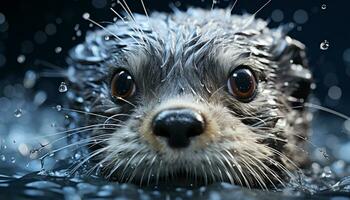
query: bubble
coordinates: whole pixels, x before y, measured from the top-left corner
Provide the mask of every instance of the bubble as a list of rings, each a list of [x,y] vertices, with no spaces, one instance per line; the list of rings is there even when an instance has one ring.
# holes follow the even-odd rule
[[[81,25],[77,24],[74,26],[74,30],[77,31],[79,30],[80,26]]]
[[[0,24],[1,24],[5,23],[6,19],[5,15],[2,13],[0,13]]]
[[[348,143],[344,143],[339,147],[341,148],[337,149],[337,154],[338,158],[343,160],[347,162],[350,162],[350,156],[349,158],[350,148],[350,142],[346,142]]]
[[[0,155],[0,160],[2,161],[6,161],[6,156],[4,155]]]
[[[85,13],[82,15],[83,19],[89,19],[90,18],[90,14],[89,13]]]
[[[56,25],[51,23],[50,23],[46,25],[45,30],[46,34],[48,35],[52,35],[56,34],[57,30]]]
[[[11,159],[11,163],[15,163],[16,161],[17,160],[13,157],[11,157],[10,161]]]
[[[62,47],[59,47],[59,46],[55,48],[55,53],[59,54],[60,53],[62,52]]]
[[[82,31],[81,30],[77,30],[76,32],[76,36],[79,37],[82,35]]]
[[[61,83],[58,89],[60,93],[63,93],[68,91],[68,88],[65,82],[61,82]]]
[[[281,22],[284,18],[284,14],[280,9],[276,9],[272,12],[271,17],[274,22]]]
[[[32,88],[35,84],[37,79],[37,76],[35,72],[31,70],[28,70],[25,74],[23,82],[23,85],[24,87],[30,89],[28,88]]]
[[[326,4],[322,4],[321,7],[322,10],[324,10],[328,7],[327,6]]]
[[[60,18],[56,18],[55,22],[57,23],[55,24],[60,24],[64,21]]]
[[[304,10],[300,9],[296,11],[295,10],[293,17],[294,21],[299,24],[303,24],[307,22],[308,20],[308,13]]]
[[[62,106],[60,105],[56,105],[56,109],[57,111],[61,111],[62,110]]]
[[[21,109],[16,109],[14,113],[14,115],[16,118],[20,118],[22,116],[23,112]]]
[[[211,192],[209,195],[209,199],[212,200],[221,200],[222,199],[219,193],[217,192]]]
[[[340,99],[342,95],[342,91],[341,88],[340,88],[337,86],[333,86],[331,87],[330,87],[328,91],[328,95],[331,99],[335,100],[339,100]]]
[[[186,192],[186,196],[191,197],[193,196],[193,191],[191,190],[187,190]]]
[[[40,105],[46,101],[47,97],[47,96],[46,92],[42,91],[40,91],[35,94],[33,102],[37,105]]]
[[[320,43],[320,49],[323,50],[328,50],[328,49],[330,45],[328,41],[326,40],[324,40],[324,41]]]
[[[17,62],[21,64],[25,62],[26,58],[24,55],[19,55],[17,58]]]
[[[43,44],[47,41],[47,37],[46,33],[42,31],[39,31],[34,34],[34,39],[37,44]]]
[[[105,0],[92,0],[92,4],[95,8],[99,9],[103,8],[107,5],[107,1]]]
[[[30,150],[29,149],[27,145],[22,143],[18,146],[18,148],[19,152],[24,156],[29,155]]]

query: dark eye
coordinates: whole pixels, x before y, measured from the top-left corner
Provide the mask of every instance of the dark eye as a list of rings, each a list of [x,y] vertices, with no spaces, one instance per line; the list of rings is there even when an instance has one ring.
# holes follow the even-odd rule
[[[228,79],[227,86],[228,84],[228,89],[229,91],[234,97],[243,102],[250,102],[255,96],[257,88],[257,82],[255,77],[251,70],[246,66],[240,66],[233,71]]]
[[[131,75],[125,70],[122,70],[115,74],[115,75],[112,80],[111,85],[111,93],[113,97],[120,98],[127,98],[132,96],[135,92],[136,88],[135,83]]]

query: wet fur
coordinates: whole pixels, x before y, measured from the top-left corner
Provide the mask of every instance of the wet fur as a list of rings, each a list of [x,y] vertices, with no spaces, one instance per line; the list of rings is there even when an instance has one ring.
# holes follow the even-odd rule
[[[308,68],[303,45],[287,36],[283,27],[273,29],[267,28],[267,22],[250,15],[232,15],[228,9],[215,9],[210,11],[201,9],[190,9],[186,11],[175,11],[171,14],[154,12],[149,18],[143,15],[134,14],[135,19],[129,19],[126,23],[120,20],[102,30],[87,33],[86,41],[72,50],[70,55],[68,77],[72,85],[70,96],[72,107],[106,116],[111,118],[87,117],[80,120],[84,124],[109,124],[112,130],[98,129],[92,131],[90,137],[98,141],[91,148],[91,159],[95,158],[97,165],[103,165],[103,173],[108,179],[139,184],[156,184],[162,181],[176,180],[186,178],[189,184],[207,184],[217,181],[225,181],[250,187],[266,188],[280,184],[293,177],[292,172],[307,161],[307,155],[302,151],[308,131],[308,113],[300,108],[309,93],[311,76]],[[150,124],[152,119],[159,111],[176,107],[183,107],[195,109],[202,113],[209,122],[204,134],[192,140],[190,147],[182,150],[172,150],[162,138],[157,138],[152,132]],[[257,97],[251,103],[242,103],[228,93],[226,83],[230,72],[239,65],[250,66],[259,81]],[[115,72],[121,69],[127,69],[136,80],[137,94],[131,99],[113,99],[110,95],[110,81]],[[76,97],[82,97],[83,101],[78,102]]]

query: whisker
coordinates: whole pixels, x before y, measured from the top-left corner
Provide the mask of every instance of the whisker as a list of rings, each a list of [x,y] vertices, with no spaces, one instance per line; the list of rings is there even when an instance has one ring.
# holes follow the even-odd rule
[[[125,99],[120,97],[116,97],[117,99],[123,101],[127,103],[135,108],[138,107],[136,105]]]
[[[95,137],[93,141],[91,138],[86,138],[88,139],[81,140],[78,142],[67,145],[54,150],[50,151],[42,156],[42,157],[39,158],[42,159],[43,159],[48,156],[55,153],[67,148],[78,145],[80,145],[78,148],[82,147],[81,145],[84,144],[85,144],[85,146],[89,145],[90,142],[95,144],[96,142],[96,138]],[[107,141],[109,140],[107,139],[106,139],[102,141],[101,140],[96,143],[100,143]],[[105,135],[101,135],[103,136],[107,136],[106,133]]]
[[[239,0],[235,0],[235,1],[231,7],[230,10],[230,15],[233,11],[233,10],[235,7],[238,1]]]
[[[129,26],[134,32],[139,32],[127,22],[126,22],[122,16],[115,10],[112,8],[109,9],[113,12],[113,13],[117,15],[118,18],[122,20],[122,22],[123,22]],[[128,34],[138,45],[142,46],[140,42],[139,44],[139,40],[137,40],[132,34]]]
[[[273,0],[268,0],[266,3],[253,14],[254,17],[263,9]]]
[[[77,113],[89,115],[103,118],[108,118],[106,119],[110,118],[107,116],[95,113],[83,111],[74,109],[64,108],[60,108],[65,111],[75,112]],[[120,120],[116,120],[114,121],[121,122]]]
[[[81,166],[89,160],[97,155],[102,153],[108,149],[110,148],[110,146],[106,146],[106,147],[96,150],[95,152],[91,154],[86,158],[82,161],[80,161],[78,165],[71,170],[71,174],[78,170]]]
[[[38,136],[34,138],[34,140],[38,140],[42,138],[47,138],[57,136],[64,134],[68,134],[68,136],[70,136],[77,133],[81,133],[79,132],[71,133],[69,132],[80,131],[82,132],[84,129],[84,131],[95,130],[92,128],[104,127],[107,125],[105,124],[94,124],[92,125],[86,126],[72,129],[48,135],[42,136]],[[121,127],[122,127],[122,125],[116,124],[108,124],[108,126]],[[43,146],[47,146],[46,144],[44,145],[40,145]]]
[[[306,107],[317,109],[328,113],[333,114],[337,116],[346,120],[350,120],[350,117],[337,111],[327,108],[323,106],[318,105],[306,102],[305,104],[304,102],[304,106]],[[303,107],[303,106],[299,106],[302,107]],[[296,108],[298,107],[293,107]]]

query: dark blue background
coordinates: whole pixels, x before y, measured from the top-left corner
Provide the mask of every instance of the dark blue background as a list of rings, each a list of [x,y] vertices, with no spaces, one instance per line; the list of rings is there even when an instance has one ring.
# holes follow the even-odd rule
[[[100,22],[105,21],[111,22],[115,15],[108,9],[114,1],[106,0],[8,0],[1,0],[0,5],[0,12],[6,16],[6,22],[0,26],[0,54],[6,58],[6,63],[0,67],[0,87],[20,80],[26,70],[31,69],[42,70],[44,66],[34,61],[43,60],[61,67],[66,67],[65,60],[66,54],[69,49],[83,40],[85,30],[92,28],[87,27],[89,23],[82,19],[82,13],[89,12],[92,19]],[[350,2],[345,0],[271,0],[273,1],[262,10],[257,16],[268,20],[274,10],[279,9],[284,13],[283,25],[294,21],[293,16],[296,10],[302,9],[308,13],[308,21],[291,31],[290,35],[306,44],[311,67],[314,74],[317,87],[313,94],[320,100],[321,105],[333,108],[346,114],[350,114],[349,102],[350,98],[349,86],[350,80],[350,64],[345,62],[343,58],[344,51],[350,47]],[[170,11],[169,5],[172,1],[182,9],[192,6],[211,7],[213,1],[189,0],[176,1],[158,0],[145,0],[146,7],[150,10]],[[245,11],[253,13],[266,3],[266,0],[239,0],[233,13],[241,13]],[[57,93],[57,87],[62,79],[52,79],[42,78],[36,87],[43,88],[51,97]],[[53,35],[48,36],[42,44],[38,44],[35,40],[36,35],[45,32],[45,27],[50,23],[54,24],[57,30]],[[332,100],[328,95],[329,88],[335,85],[342,89],[342,97],[338,100]],[[139,0],[129,0],[128,3],[134,12],[144,13]],[[327,51],[320,50],[320,43],[327,39],[331,45]],[[78,23],[83,35],[72,40],[76,33],[74,28]],[[232,1],[221,0],[216,7],[227,7]],[[24,63],[17,63],[18,55],[23,55],[27,58]],[[58,46],[63,48],[62,53],[57,54],[54,50]],[[320,9],[322,4],[328,5],[325,10]],[[276,27],[279,23],[271,22],[271,27]],[[118,4],[115,9],[120,10]]]

